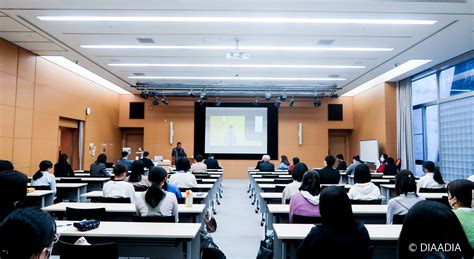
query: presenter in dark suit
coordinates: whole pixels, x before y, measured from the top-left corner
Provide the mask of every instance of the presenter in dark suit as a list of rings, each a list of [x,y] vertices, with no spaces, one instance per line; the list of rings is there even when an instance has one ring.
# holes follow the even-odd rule
[[[338,184],[340,179],[340,175],[339,172],[332,168],[335,163],[335,158],[331,155],[327,156],[326,156],[324,161],[325,167],[317,172],[320,174],[320,180],[321,184]]]
[[[181,157],[187,157],[187,156],[183,148],[182,149],[182,144],[181,142],[177,142],[177,146],[174,148],[173,148],[171,156],[176,160],[177,159]]]
[[[209,154],[207,159],[204,161],[205,165],[206,163],[207,169],[221,169],[221,165],[220,167],[218,160],[214,159],[213,155],[211,154]]]
[[[270,156],[268,155],[264,155],[261,162],[258,165],[258,167],[259,171],[264,172],[271,172],[275,171],[275,169],[274,164],[269,162],[270,160]]]

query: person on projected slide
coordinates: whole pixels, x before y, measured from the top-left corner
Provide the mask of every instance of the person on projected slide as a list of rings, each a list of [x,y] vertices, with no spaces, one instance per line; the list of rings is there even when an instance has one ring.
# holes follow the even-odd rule
[[[226,145],[234,146],[232,145],[236,144],[237,139],[236,134],[234,130],[233,125],[230,125],[225,135],[225,139],[224,141]]]

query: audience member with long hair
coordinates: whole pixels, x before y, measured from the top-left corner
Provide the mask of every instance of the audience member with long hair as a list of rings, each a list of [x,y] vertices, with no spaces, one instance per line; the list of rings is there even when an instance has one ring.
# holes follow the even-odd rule
[[[51,161],[47,160],[42,160],[39,165],[39,169],[33,176],[31,182],[31,186],[35,187],[36,186],[49,186],[55,195],[57,190],[56,187],[56,179],[53,173],[53,165]]]
[[[54,175],[57,177],[65,177],[74,176],[74,172],[71,166],[68,161],[68,157],[67,154],[63,154],[65,153],[61,154],[60,154],[58,158],[58,162],[54,165]]]
[[[393,224],[393,215],[406,215],[410,209],[413,206],[420,201],[424,200],[424,198],[418,196],[416,190],[417,190],[415,177],[411,171],[407,170],[402,170],[396,175],[395,180],[395,191],[398,196],[389,200],[388,205],[386,221],[387,224]]]
[[[300,187],[299,192],[293,195],[290,200],[289,211],[289,220],[291,224],[293,221],[293,216],[297,215],[309,217],[320,217],[319,206],[319,196],[321,188],[320,177],[318,173],[314,171],[309,171],[304,173],[302,182]]]

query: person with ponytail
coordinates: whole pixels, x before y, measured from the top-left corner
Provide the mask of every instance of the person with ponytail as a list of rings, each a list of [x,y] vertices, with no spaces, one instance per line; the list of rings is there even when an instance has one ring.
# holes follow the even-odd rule
[[[54,173],[53,168],[53,163],[48,160],[44,160],[40,162],[39,166],[39,170],[34,174],[32,179],[31,184],[32,187],[37,186],[49,186],[55,195],[56,193],[56,179],[53,173]]]
[[[157,166],[149,170],[148,177],[149,182],[150,181],[151,185],[146,192],[136,194],[136,207],[137,215],[142,216],[175,216],[175,222],[178,222],[178,205],[176,196],[173,193],[163,190],[163,186],[166,182],[167,173],[165,169]]]
[[[417,188],[415,177],[411,171],[407,170],[401,170],[395,177],[395,190],[398,197],[393,198],[388,201],[388,206],[386,218],[386,224],[393,224],[393,215],[406,215],[410,209],[413,206],[420,201],[424,200],[424,198],[418,196],[416,192]]]
[[[424,161],[422,165],[422,169],[425,174],[424,176],[420,177],[420,179],[417,185],[419,192],[419,188],[425,188],[436,189],[445,188],[445,183],[440,172],[439,167],[435,166],[434,162],[430,161]]]
[[[68,157],[67,154],[61,154],[58,159],[58,161],[54,166],[54,175],[57,177],[72,177],[74,176],[74,172],[71,166],[68,161]]]
[[[315,171],[308,171],[303,175],[303,179],[299,191],[299,192],[293,195],[290,200],[289,211],[289,219],[291,224],[293,221],[293,215],[296,215],[312,217],[320,217],[319,206],[319,196],[321,188],[320,184],[321,185],[319,173]]]

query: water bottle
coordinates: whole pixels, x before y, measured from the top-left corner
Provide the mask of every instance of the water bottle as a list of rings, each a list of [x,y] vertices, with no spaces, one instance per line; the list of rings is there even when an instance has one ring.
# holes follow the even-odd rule
[[[192,207],[193,203],[193,192],[191,190],[187,190],[186,193],[185,202],[185,206],[188,207]]]

